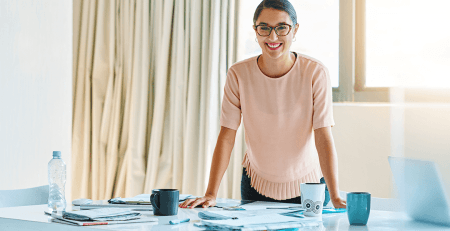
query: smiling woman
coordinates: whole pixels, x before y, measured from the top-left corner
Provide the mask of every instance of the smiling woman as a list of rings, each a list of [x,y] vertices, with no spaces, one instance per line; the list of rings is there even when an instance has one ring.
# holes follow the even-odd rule
[[[255,10],[253,30],[262,53],[234,64],[229,68],[225,85],[220,122],[221,129],[213,156],[208,187],[204,197],[195,200],[189,199],[179,206],[183,208],[201,205],[206,207],[215,205],[219,186],[230,159],[236,134],[242,119],[244,124],[247,149],[242,164],[244,168],[241,183],[241,197],[245,200],[256,200],[301,203],[300,183],[309,182],[326,182],[328,186],[325,197],[330,199],[336,208],[346,207],[346,202],[339,197],[337,169],[337,158],[330,127],[334,125],[332,109],[332,94],[331,83],[327,69],[319,60],[291,51],[290,47],[298,29],[295,9],[288,0],[263,0]]]

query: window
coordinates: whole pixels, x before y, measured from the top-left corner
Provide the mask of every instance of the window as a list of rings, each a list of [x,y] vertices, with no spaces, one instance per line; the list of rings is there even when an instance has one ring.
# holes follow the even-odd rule
[[[450,23],[450,0],[431,0],[427,1],[419,0],[366,0],[366,87],[394,87],[417,88],[450,88],[450,73],[448,69],[450,64],[450,25],[444,25]]]
[[[450,2],[446,0],[421,1],[417,0],[398,0],[394,1],[380,0],[362,0],[356,2],[356,53],[354,101],[380,101],[389,102],[393,97],[392,92],[401,92],[396,97],[400,97],[405,102],[450,102],[450,74],[447,70],[450,63],[450,31],[444,28],[446,22],[450,22],[450,17],[446,12],[450,6]]]

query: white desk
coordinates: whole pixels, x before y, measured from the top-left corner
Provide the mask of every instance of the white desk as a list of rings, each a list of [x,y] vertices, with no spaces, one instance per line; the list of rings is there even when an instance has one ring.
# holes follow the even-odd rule
[[[144,231],[148,230],[155,231],[165,230],[178,231],[203,230],[193,226],[193,222],[200,220],[197,215],[198,211],[209,210],[218,210],[218,208],[212,208],[204,209],[200,208],[192,209],[179,209],[177,216],[154,216],[159,219],[159,223],[149,223],[114,225],[84,227],[67,225],[50,222],[50,217],[43,213],[47,209],[47,205],[35,205],[33,206],[28,206],[4,208],[0,208],[0,230],[34,230],[38,231],[43,230],[49,231],[58,230],[65,230],[69,231],[76,230],[97,230],[101,229],[108,230],[135,230]],[[351,226],[349,225],[346,213],[334,214],[325,214],[323,217],[323,227],[314,229],[303,229],[306,230],[328,230],[367,230],[372,231],[381,230],[385,231],[406,230],[450,230],[450,227],[445,227],[429,224],[416,222],[411,220],[401,213],[372,210],[370,216],[367,226]],[[177,219],[182,219],[184,218],[190,218],[192,222],[176,225],[170,225],[168,220]],[[149,216],[153,216],[153,212],[140,212]]]

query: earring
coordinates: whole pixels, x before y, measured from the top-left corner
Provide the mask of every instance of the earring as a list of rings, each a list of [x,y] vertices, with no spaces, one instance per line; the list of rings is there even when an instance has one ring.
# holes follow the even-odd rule
[[[295,42],[296,41],[296,37],[295,36],[293,42]]]
[[[256,36],[255,38],[255,42],[258,43]]]

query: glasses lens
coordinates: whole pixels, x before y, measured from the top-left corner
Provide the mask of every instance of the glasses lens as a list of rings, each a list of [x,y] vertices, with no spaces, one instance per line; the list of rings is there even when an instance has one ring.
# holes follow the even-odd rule
[[[267,26],[258,26],[257,29],[258,34],[262,36],[268,36],[270,33],[271,32],[271,28]]]
[[[282,36],[286,36],[290,31],[290,27],[287,25],[282,25],[278,26],[274,28],[277,34],[277,35]]]

